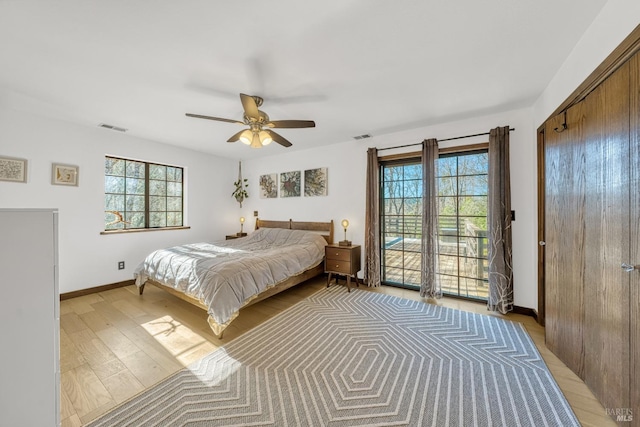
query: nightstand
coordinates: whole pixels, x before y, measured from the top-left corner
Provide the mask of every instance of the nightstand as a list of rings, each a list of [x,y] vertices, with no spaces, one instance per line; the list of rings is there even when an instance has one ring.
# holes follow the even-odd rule
[[[358,287],[359,283],[357,275],[361,268],[361,245],[342,246],[331,244],[325,246],[325,270],[328,274],[327,286],[328,288],[333,274],[342,275],[346,276],[347,286],[348,291],[350,292],[351,278],[354,277]]]
[[[238,238],[247,236],[247,233],[235,233],[237,234],[227,235],[225,237],[226,240],[230,240]]]

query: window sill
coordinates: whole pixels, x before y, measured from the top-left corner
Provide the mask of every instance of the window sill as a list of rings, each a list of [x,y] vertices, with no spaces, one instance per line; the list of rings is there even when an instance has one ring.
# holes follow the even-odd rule
[[[100,232],[101,235],[122,234],[142,232],[166,231],[171,230],[181,230],[190,229],[190,226],[181,226],[177,227],[170,227],[154,228],[132,229],[105,230]]]

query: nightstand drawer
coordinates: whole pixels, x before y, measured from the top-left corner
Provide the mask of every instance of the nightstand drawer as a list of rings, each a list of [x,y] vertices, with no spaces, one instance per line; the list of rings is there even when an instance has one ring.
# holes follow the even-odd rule
[[[336,273],[347,274],[352,274],[351,268],[352,266],[351,262],[347,261],[343,261],[331,259],[327,259],[325,262],[325,270]]]
[[[350,261],[351,259],[351,250],[347,248],[343,249],[344,248],[327,247],[325,254],[327,259],[331,260],[335,260]]]

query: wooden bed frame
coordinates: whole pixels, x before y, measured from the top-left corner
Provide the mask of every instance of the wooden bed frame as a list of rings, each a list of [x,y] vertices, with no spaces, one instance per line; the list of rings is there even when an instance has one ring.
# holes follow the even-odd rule
[[[333,219],[329,222],[296,222],[291,219],[287,221],[261,220],[256,218],[255,230],[262,228],[279,228],[286,229],[315,231],[322,235],[329,244],[333,243]],[[318,265],[297,275],[289,277],[288,279],[268,288],[263,292],[255,296],[240,307],[243,308],[261,301],[314,277],[324,273],[324,263],[322,260]],[[208,307],[204,305],[201,301],[155,281],[148,279],[145,283],[139,287],[139,294],[142,295],[146,284],[148,283],[178,298],[196,306],[208,312]],[[221,339],[224,331],[217,336]]]

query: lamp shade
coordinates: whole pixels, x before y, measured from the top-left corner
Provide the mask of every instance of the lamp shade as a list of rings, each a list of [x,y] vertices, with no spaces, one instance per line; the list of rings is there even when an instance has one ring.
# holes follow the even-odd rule
[[[247,145],[250,145],[252,141],[253,135],[252,131],[248,129],[244,131],[243,131],[240,136],[239,138],[241,142]]]
[[[343,227],[346,230],[347,229],[349,225],[349,221],[347,219],[343,219],[341,223]]]
[[[259,135],[260,141],[263,146],[266,145],[270,144],[273,141],[270,135],[267,131],[262,130],[262,131],[259,132]]]
[[[244,217],[240,217],[240,223],[244,223],[245,222],[245,218]]]

